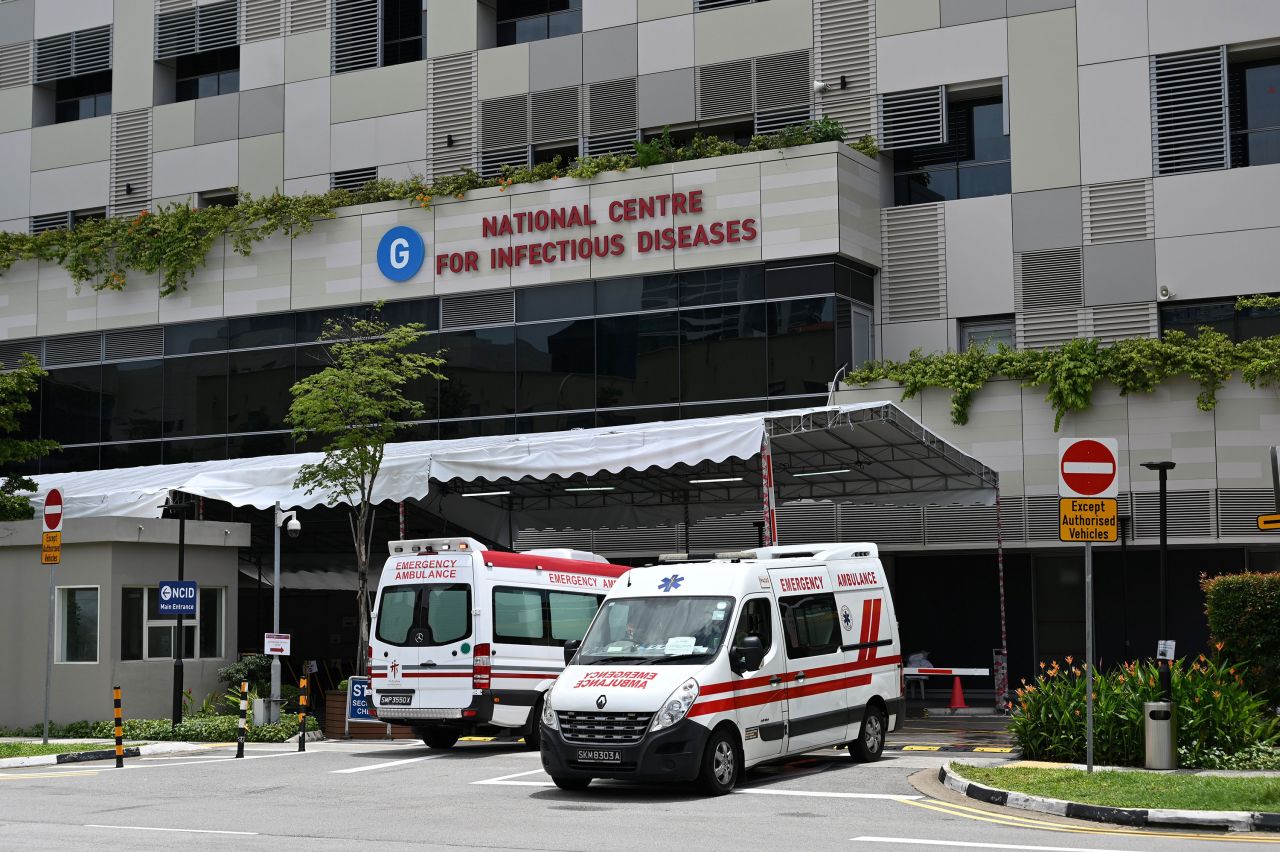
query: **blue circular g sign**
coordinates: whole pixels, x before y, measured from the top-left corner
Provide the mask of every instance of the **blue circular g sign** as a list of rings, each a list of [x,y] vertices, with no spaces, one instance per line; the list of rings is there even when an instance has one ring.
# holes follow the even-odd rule
[[[425,244],[420,234],[415,230],[406,226],[398,226],[388,231],[380,240],[377,251],[377,263],[382,274],[391,281],[401,282],[409,280],[417,274],[425,259]]]

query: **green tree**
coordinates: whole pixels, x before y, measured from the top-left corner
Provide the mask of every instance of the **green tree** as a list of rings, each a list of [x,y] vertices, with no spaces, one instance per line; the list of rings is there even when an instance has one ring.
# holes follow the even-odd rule
[[[391,326],[379,318],[380,302],[371,314],[327,322],[322,334],[324,369],[299,381],[291,388],[292,400],[287,420],[297,440],[324,440],[323,457],[318,463],[302,465],[294,485],[309,494],[320,492],[328,504],[347,504],[358,573],[357,601],[359,634],[356,662],[358,673],[364,673],[369,628],[368,575],[376,508],[372,498],[387,444],[408,421],[422,417],[425,404],[406,395],[406,384],[422,378],[446,379],[438,370],[445,364],[441,353],[425,354],[418,345],[427,333],[422,323]]]
[[[61,447],[56,441],[13,437],[20,429],[21,417],[32,409],[31,397],[38,389],[40,381],[46,374],[31,353],[24,353],[19,367],[8,372],[0,372],[0,471],[11,470],[13,466],[40,458]],[[35,515],[29,498],[21,493],[36,491],[36,484],[31,478],[8,472],[0,483],[0,521],[28,520]]]

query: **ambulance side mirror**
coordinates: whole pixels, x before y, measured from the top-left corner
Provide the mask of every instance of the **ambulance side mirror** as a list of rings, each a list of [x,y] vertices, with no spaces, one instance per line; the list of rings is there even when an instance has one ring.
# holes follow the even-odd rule
[[[566,640],[563,647],[565,666],[570,664],[573,658],[581,646],[581,640],[576,639]]]
[[[759,669],[763,663],[764,653],[763,645],[759,636],[750,635],[743,638],[740,643],[732,649],[730,664],[731,670],[740,675],[748,671],[754,671]]]

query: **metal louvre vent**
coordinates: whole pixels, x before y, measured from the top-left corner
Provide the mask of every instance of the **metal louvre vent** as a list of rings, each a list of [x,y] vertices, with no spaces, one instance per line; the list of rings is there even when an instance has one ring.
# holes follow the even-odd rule
[[[377,178],[377,166],[365,167],[334,172],[331,176],[331,189],[358,190],[368,182]]]
[[[887,150],[943,143],[947,142],[947,129],[945,87],[941,86],[879,95],[880,149]]]
[[[755,104],[757,110],[762,111],[801,107],[807,110],[812,96],[811,57],[810,51],[804,50],[754,58]]]
[[[780,540],[789,542],[808,541],[829,541],[837,536],[836,510],[835,503],[828,501],[798,501],[778,506],[777,519]],[[752,518],[759,523],[762,519],[758,513]],[[748,547],[755,545],[753,525],[753,540],[747,543]]]
[[[71,211],[65,211],[56,213],[38,215],[30,217],[30,230],[33,235],[45,231],[61,228],[69,228],[71,224]]]
[[[638,743],[647,731],[652,719],[653,713],[620,713],[559,711],[558,717],[562,734],[567,741],[593,745],[617,745]]]
[[[818,94],[817,114],[839,120],[851,138],[874,133],[876,64],[875,49],[875,0],[815,0],[813,18],[815,54],[815,78],[827,83],[830,90]]]
[[[1015,333],[1016,349],[1043,349],[1059,345],[1080,335],[1080,315],[1084,311],[1076,308],[1061,309],[1030,312],[1017,312],[1015,319]]]
[[[514,323],[514,293],[510,291],[498,291],[492,292],[444,297],[441,301],[441,329],[452,329],[510,323]]]
[[[102,335],[97,333],[90,334],[47,338],[44,343],[44,366],[58,366],[100,362],[102,354]]]
[[[1250,488],[1248,489],[1218,489],[1217,494],[1217,510],[1219,533],[1221,537],[1236,536],[1254,536],[1260,534],[1257,524],[1257,516],[1275,505],[1273,490],[1269,488]]]
[[[1054,496],[1025,497],[1026,540],[1031,541],[1058,541],[1060,536],[1059,498]]]
[[[1159,336],[1158,311],[1155,302],[1099,306],[1090,309],[1088,318],[1090,327],[1082,330],[1086,336],[1096,338],[1103,344],[1112,344],[1124,339],[1139,338],[1154,338]]]
[[[111,66],[111,25],[71,32],[36,40],[34,82],[38,84],[53,82],[60,79],[108,70]]]
[[[155,23],[155,59],[165,59],[218,49],[235,45],[239,39],[239,1],[235,0],[195,7],[187,0],[157,0]]]
[[[881,288],[881,315],[884,322],[946,318],[946,272],[943,204],[914,205],[882,209],[883,266]]]
[[[1082,249],[1078,247],[1063,248],[1017,253],[1015,257],[1015,290],[1018,311],[1030,311],[1083,306]]]
[[[40,360],[41,344],[39,340],[28,340],[24,341],[16,341],[0,342],[0,370],[6,371],[17,368],[20,364],[23,353],[28,353],[34,356],[38,362]]]
[[[152,162],[151,109],[140,109],[111,114],[110,211],[112,216],[134,216],[148,208],[151,200],[151,168]]]
[[[328,25],[328,9],[330,0],[287,0],[287,13],[286,30],[287,34],[292,35],[323,28]]]
[[[380,63],[381,29],[380,0],[333,0],[331,42],[332,74],[377,67]]]
[[[735,549],[758,546],[760,534],[755,524],[762,521],[762,513],[738,513],[717,517],[704,518],[695,522],[690,529],[689,548],[698,552]]]
[[[1189,537],[1210,537],[1214,535],[1214,501],[1212,493],[1207,490],[1170,491],[1167,495],[1168,511],[1168,534],[1170,538]],[[1159,534],[1159,492],[1142,492],[1132,494],[1135,536],[1139,538],[1157,538]]]
[[[536,92],[531,95],[530,105],[531,125],[531,140],[535,143],[568,140],[577,140],[579,133],[579,113],[580,97],[578,87],[572,87]]]
[[[753,93],[753,60],[745,59],[698,67],[697,115],[700,119],[750,115],[754,112]]]
[[[517,95],[481,102],[481,135],[483,149],[519,147],[528,143],[528,95]]]
[[[1084,244],[1089,245],[1154,238],[1154,209],[1151,179],[1128,181],[1089,185],[1082,188],[1082,211]]]
[[[5,88],[29,85],[31,81],[31,42],[27,41],[16,44],[0,46],[0,88]]]
[[[624,79],[590,84],[588,91],[588,133],[593,136],[603,134],[634,133],[638,126],[637,83],[635,78]]]
[[[1229,163],[1227,90],[1226,79],[1226,48],[1221,46],[1209,49],[1150,57],[1152,135],[1154,175],[1159,175],[1227,167]]]
[[[432,60],[428,66],[428,86],[430,93],[428,116],[432,176],[442,176],[474,165],[475,125],[476,53],[468,52]]]
[[[660,527],[643,527],[626,529],[605,527],[595,530],[592,534],[592,543],[591,552],[602,554],[643,554],[679,551],[683,540],[683,525]]]
[[[242,36],[245,43],[279,37],[283,34],[284,16],[283,0],[244,0]]]
[[[568,548],[592,552],[592,531],[586,530],[526,529],[522,529],[517,533],[515,549],[518,552],[538,548]]]
[[[841,504],[837,511],[839,540],[844,542],[871,541],[887,544],[924,544],[924,507],[915,506],[891,507],[881,506]]]
[[[112,332],[108,332],[103,335],[103,360],[110,361],[163,357],[163,327],[154,327]]]

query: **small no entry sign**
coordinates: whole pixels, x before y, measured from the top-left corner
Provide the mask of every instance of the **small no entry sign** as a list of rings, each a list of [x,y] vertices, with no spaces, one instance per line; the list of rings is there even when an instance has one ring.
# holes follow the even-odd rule
[[[1118,441],[1111,438],[1093,439],[1059,439],[1059,493],[1062,498],[1075,497],[1116,498],[1118,491]]]

